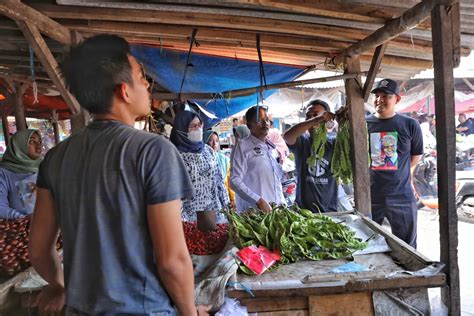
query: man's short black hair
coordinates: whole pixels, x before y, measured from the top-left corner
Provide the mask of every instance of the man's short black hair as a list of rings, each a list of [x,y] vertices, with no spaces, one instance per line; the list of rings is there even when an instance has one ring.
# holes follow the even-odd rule
[[[238,122],[239,121],[238,118],[233,118],[232,122]]]
[[[128,58],[130,54],[130,47],[127,41],[119,36],[111,35],[99,35],[88,39],[71,49],[69,53],[60,65],[61,70],[67,85],[71,92],[76,98],[82,107],[92,113],[99,114],[108,113],[112,104],[113,95],[117,85],[124,83],[133,84],[132,75],[132,69]]]
[[[247,111],[245,115],[245,118],[248,126],[249,122],[255,121],[257,116],[257,107],[260,111],[260,109],[266,110],[264,111],[267,112],[267,107],[265,106],[254,106],[250,108]]]
[[[306,108],[306,112],[307,111],[312,107],[318,105],[322,106],[326,112],[329,112],[330,110],[330,108],[327,102],[324,101],[319,99],[315,99],[315,100],[310,101]]]

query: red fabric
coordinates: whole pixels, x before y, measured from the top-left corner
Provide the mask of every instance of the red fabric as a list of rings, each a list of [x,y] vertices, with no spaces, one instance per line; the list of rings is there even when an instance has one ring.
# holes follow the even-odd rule
[[[52,109],[61,110],[67,110],[68,106],[60,96],[47,96],[38,94],[38,103],[34,104],[34,96],[30,93],[26,93],[23,98],[24,105],[27,109],[42,110],[54,110]]]

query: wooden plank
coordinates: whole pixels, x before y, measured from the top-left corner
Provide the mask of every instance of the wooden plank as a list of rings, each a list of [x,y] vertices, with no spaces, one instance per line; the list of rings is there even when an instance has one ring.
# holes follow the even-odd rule
[[[59,132],[58,119],[58,115],[57,110],[52,110],[51,116],[51,120],[53,129],[55,145],[57,145],[60,141]]]
[[[431,11],[434,6],[441,2],[449,2],[451,3],[457,0],[426,0],[409,9],[401,16],[386,23],[385,26],[379,29],[367,37],[354,44],[340,53],[339,55],[334,58],[334,64],[339,64],[343,62],[345,57],[357,56],[368,50],[380,45],[398,36],[407,30],[417,25],[428,17],[429,17]]]
[[[309,305],[308,304],[308,297],[299,297],[277,298],[246,298],[240,299],[240,304],[247,307],[247,311],[252,313],[257,312],[267,312],[282,311],[303,310],[307,310]]]
[[[370,216],[371,212],[370,181],[368,156],[367,131],[365,118],[364,101],[362,89],[360,82],[360,77],[345,80],[347,101],[346,103],[349,108],[349,112],[351,132],[352,160],[354,193],[355,205],[357,210],[366,216]],[[346,67],[345,74],[356,74],[360,73],[360,62],[358,57],[346,58]]]
[[[472,90],[470,91],[474,91],[474,85],[468,80],[470,79],[464,78],[463,79],[464,83]]]
[[[360,293],[319,296],[310,296],[308,300],[309,302],[309,315],[313,316],[320,315],[360,315],[369,316],[374,315],[374,311],[371,292],[363,292]]]
[[[385,53],[385,51],[388,45],[388,42],[385,43],[377,47],[373,56],[372,62],[365,82],[364,84],[363,93],[363,97],[365,103],[367,101],[369,96],[380,66]]]
[[[450,315],[460,315],[460,296],[459,279],[458,256],[457,252],[458,244],[458,220],[455,199],[455,172],[456,168],[455,154],[456,150],[455,129],[455,102],[454,98],[453,57],[452,11],[449,7],[440,5],[434,8],[432,14],[432,29],[434,69],[434,92],[436,103],[435,107],[436,115],[437,157],[438,182],[443,184],[442,189],[438,190],[440,233],[440,253],[441,261],[446,264],[446,272],[448,276],[448,287],[443,296],[446,304],[448,306]]]
[[[309,315],[308,310],[292,310],[290,311],[286,311],[266,312],[260,312],[259,311],[258,316],[307,316]]]
[[[357,280],[353,280],[342,286],[319,286],[294,288],[255,290],[251,292],[258,298],[271,297],[278,298],[292,296],[301,296],[324,295],[362,292],[367,291],[399,289],[404,288],[420,288],[441,287],[446,286],[446,275],[441,273],[431,276],[415,276],[411,275],[395,278],[373,278]],[[247,298],[252,297],[246,291],[240,290],[229,290],[227,294],[232,298]]]
[[[14,107],[13,105],[16,127],[17,131],[23,130],[27,129],[26,122],[24,106],[23,101],[23,95],[25,91],[28,86],[28,84],[24,83],[15,82],[15,92],[13,98]]]
[[[153,98],[161,100],[174,100],[179,98],[179,97],[187,99],[211,99],[220,97],[229,98],[244,96],[250,95],[261,91],[285,88],[298,86],[322,82],[326,82],[344,79],[353,77],[360,76],[360,74],[365,74],[365,72],[361,73],[353,74],[347,74],[341,75],[322,78],[309,79],[305,80],[298,80],[294,81],[255,87],[221,92],[218,96],[219,90],[214,93],[183,93],[179,94],[173,93],[153,93]]]
[[[70,31],[65,27],[38,11],[23,3],[17,0],[2,0],[0,3],[0,13],[16,21],[28,22],[29,23],[36,27],[49,37],[65,45],[70,45],[71,39]]]
[[[385,237],[388,244],[392,250],[391,254],[392,258],[398,262],[402,266],[406,269],[410,271],[414,271],[419,270],[425,267],[432,261],[403,241],[396,236],[388,232],[380,225],[367,218],[361,218],[367,226],[379,234]]]
[[[330,30],[314,31],[310,36],[307,32],[297,37],[298,32],[278,35],[272,34],[265,34],[265,32],[250,29],[246,31],[235,29],[215,29],[201,26],[196,40],[210,40],[226,42],[241,42],[244,44],[255,44],[255,32],[260,32],[262,36],[262,43],[267,43],[271,46],[280,47],[283,45],[287,47],[294,45],[301,50],[305,46],[309,48],[316,46],[324,45],[325,42],[329,42],[327,46],[322,46],[329,49],[335,47],[338,51],[346,48],[355,41],[364,38],[368,33],[363,34],[355,33],[348,33],[341,37],[333,35]],[[142,20],[134,22],[129,21],[87,20],[87,24],[82,21],[60,20],[63,25],[82,32],[111,33],[134,35],[161,37],[164,39],[169,38],[177,38],[186,39],[192,30],[192,26],[187,26],[186,24],[170,25],[155,23],[146,23]],[[431,42],[426,40],[398,38],[391,41],[391,46],[406,50],[412,50],[417,52],[422,55],[431,52]],[[463,53],[468,54],[465,48]],[[301,37],[303,36],[309,36],[309,38]]]
[[[17,22],[20,29],[32,47],[37,57],[41,62],[44,68],[55,85],[57,89],[73,114],[78,113],[80,107],[77,101],[66,88],[64,80],[60,74],[58,64],[40,33],[37,27],[31,24],[23,22]]]
[[[384,23],[384,19],[380,18],[340,11],[313,7],[311,4],[305,3],[288,3],[288,1],[272,1],[250,0],[246,0],[242,2],[255,4],[262,8],[283,10],[291,12],[307,14],[337,18],[358,21],[377,23]],[[240,3],[243,1],[235,1]]]

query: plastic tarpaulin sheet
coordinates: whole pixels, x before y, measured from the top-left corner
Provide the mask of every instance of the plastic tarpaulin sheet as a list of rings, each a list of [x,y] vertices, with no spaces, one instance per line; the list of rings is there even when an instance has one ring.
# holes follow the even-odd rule
[[[259,63],[254,61],[212,56],[192,53],[190,59],[190,65],[187,70],[184,84],[181,93],[218,93],[230,90],[250,88],[260,85]],[[188,53],[146,46],[134,45],[131,52],[144,66],[148,75],[154,79],[159,85],[173,93],[179,93],[185,69]],[[219,98],[212,100],[193,100],[206,110],[212,113],[219,119],[223,119],[257,104],[257,94],[248,96],[225,99]],[[264,69],[267,84],[271,84],[292,81],[305,70],[301,67],[290,66],[268,63],[264,63]],[[264,91],[265,99],[278,90]]]

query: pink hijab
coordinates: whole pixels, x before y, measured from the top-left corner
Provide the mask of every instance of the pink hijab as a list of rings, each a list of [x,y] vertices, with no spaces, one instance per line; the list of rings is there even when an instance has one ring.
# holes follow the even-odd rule
[[[275,129],[270,129],[267,136],[267,139],[275,145],[280,157],[280,163],[282,163],[285,161],[287,154],[289,150],[284,140],[279,131],[280,130],[273,128]]]

